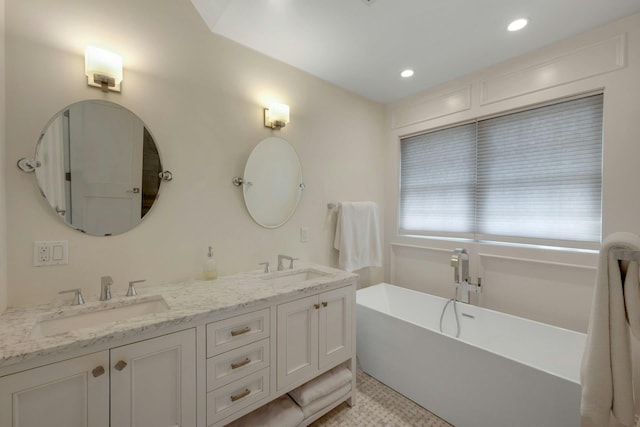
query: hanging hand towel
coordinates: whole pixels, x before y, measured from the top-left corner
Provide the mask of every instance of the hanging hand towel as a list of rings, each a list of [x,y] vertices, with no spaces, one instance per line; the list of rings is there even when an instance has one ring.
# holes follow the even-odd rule
[[[373,202],[341,202],[339,208],[334,245],[335,249],[339,250],[339,268],[351,272],[366,267],[373,266],[378,267],[382,266],[381,245],[379,231],[378,208],[377,204]]]
[[[640,340],[640,275],[638,263],[634,261],[629,264],[623,287],[626,312],[630,330],[637,340]],[[636,397],[640,398],[640,395]]]
[[[609,252],[617,248],[636,250],[640,250],[640,238],[630,233],[613,233],[604,240],[599,255],[594,295],[589,324],[585,352],[583,356],[581,370],[582,398],[581,403],[582,427],[609,426],[611,412],[622,425],[629,426],[633,425],[634,409],[629,331],[625,313],[622,279],[618,261],[609,257]],[[634,280],[634,273],[627,279]]]

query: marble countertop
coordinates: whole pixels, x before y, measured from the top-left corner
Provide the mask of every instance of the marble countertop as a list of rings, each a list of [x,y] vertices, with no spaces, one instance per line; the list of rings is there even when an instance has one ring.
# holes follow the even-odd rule
[[[260,305],[282,298],[294,297],[298,294],[313,293],[355,281],[357,275],[328,267],[309,263],[300,263],[295,269],[269,273],[258,271],[236,274],[209,281],[196,280],[173,284],[139,287],[137,297],[127,297],[114,294],[112,300],[104,302],[97,300],[97,296],[86,299],[86,305],[70,306],[71,293],[64,301],[59,300],[46,304],[7,309],[0,317],[0,368],[36,358],[85,348],[136,336],[140,334],[174,328],[183,324],[187,327],[215,316],[233,315],[234,311]],[[104,309],[120,307],[131,303],[136,299],[141,301],[160,295],[168,305],[168,310],[101,324],[94,327],[87,327],[53,335],[42,336],[32,333],[37,320],[66,317],[73,313],[95,312]],[[313,270],[322,273],[303,281],[286,277],[303,272]]]

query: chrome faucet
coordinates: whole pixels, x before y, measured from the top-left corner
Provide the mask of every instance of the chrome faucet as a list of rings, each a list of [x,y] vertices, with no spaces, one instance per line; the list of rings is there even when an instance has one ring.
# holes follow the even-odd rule
[[[289,260],[290,264],[289,269],[293,269],[294,267],[294,261],[299,259],[295,258],[285,255],[278,254],[278,262],[277,271],[281,271],[284,270],[283,260]]]
[[[72,305],[81,305],[85,304],[85,301],[80,288],[76,288],[78,289],[73,289],[62,291],[59,292],[59,294],[71,293],[72,292],[74,293],[74,297],[72,303]]]
[[[270,264],[267,260],[267,262],[259,263],[259,265],[265,265],[263,273],[270,273],[271,271],[269,263]]]
[[[469,274],[469,259],[468,252],[463,248],[456,248],[451,256],[450,264],[454,269],[454,283],[459,284],[463,282],[468,282]]]
[[[481,278],[478,278],[478,284],[469,283],[469,255],[465,248],[456,248],[451,256],[450,264],[454,269],[454,282],[456,285],[456,293],[460,292],[460,301],[462,302],[469,303],[469,298],[470,292],[478,293],[482,291],[481,284]]]
[[[113,283],[113,279],[109,276],[104,276],[102,277],[101,278],[101,286],[100,301],[106,301],[111,299],[111,294],[110,287]]]

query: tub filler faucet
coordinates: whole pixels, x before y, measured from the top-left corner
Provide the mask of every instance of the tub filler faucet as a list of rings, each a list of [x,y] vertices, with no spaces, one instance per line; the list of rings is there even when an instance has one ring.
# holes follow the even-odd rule
[[[467,250],[464,248],[455,248],[451,257],[450,264],[454,269],[454,282],[460,295],[459,297],[459,301],[469,303],[469,296],[470,292],[481,293],[481,279],[478,277],[478,284],[469,283],[469,256]]]

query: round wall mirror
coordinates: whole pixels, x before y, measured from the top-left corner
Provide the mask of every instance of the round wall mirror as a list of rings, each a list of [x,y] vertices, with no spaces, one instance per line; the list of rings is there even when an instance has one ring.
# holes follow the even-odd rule
[[[111,102],[96,100],[87,100],[70,105],[54,116],[45,127],[37,144],[35,158],[38,166],[35,170],[40,191],[60,219],[70,226],[87,234],[98,236],[105,236],[123,233],[138,225],[148,214],[157,198],[161,182],[162,165],[156,144],[150,132],[140,118],[126,108]]]
[[[285,140],[278,137],[270,137],[263,140],[254,148],[247,161],[242,181],[245,204],[252,218],[260,225],[267,228],[276,228],[286,223],[295,211],[304,187],[300,162],[295,149]]]

